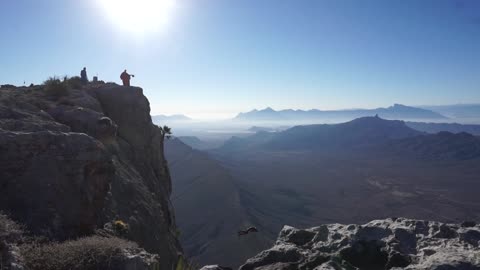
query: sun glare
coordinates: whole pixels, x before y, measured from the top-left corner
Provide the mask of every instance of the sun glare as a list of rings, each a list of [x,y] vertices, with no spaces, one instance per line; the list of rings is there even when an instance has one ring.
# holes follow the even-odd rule
[[[107,15],[111,22],[122,31],[127,31],[133,34],[137,34],[142,35],[148,33],[164,30],[168,22],[175,5],[175,0],[137,0],[133,1],[129,0],[99,0]]]

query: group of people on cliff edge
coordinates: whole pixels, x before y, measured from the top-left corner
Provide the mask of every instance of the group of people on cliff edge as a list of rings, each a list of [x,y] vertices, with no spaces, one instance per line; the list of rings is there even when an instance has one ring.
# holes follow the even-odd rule
[[[130,81],[132,77],[136,77],[132,74],[127,73],[127,71],[126,69],[121,73],[120,78],[122,80],[123,86],[130,86]],[[86,68],[85,66],[81,71],[80,74],[81,83],[86,84],[88,83],[88,80]]]

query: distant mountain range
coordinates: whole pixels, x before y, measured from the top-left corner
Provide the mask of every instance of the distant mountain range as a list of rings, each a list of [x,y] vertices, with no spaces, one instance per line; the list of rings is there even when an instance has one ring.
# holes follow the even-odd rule
[[[174,121],[187,121],[192,120],[192,119],[182,114],[176,114],[174,115],[156,115],[152,116],[152,117],[153,122],[157,122]]]
[[[407,106],[399,104],[395,104],[392,106],[387,108],[367,109],[335,110],[294,110],[292,109],[276,111],[269,107],[262,110],[253,110],[249,112],[239,114],[233,119],[237,120],[260,121],[275,121],[298,120],[346,119],[353,119],[361,117],[378,115],[379,116],[386,119],[396,120],[417,119],[423,119],[438,120],[447,119],[447,117],[439,113],[430,110]]]
[[[409,123],[413,126],[417,126],[417,130],[409,126],[404,121],[396,120],[386,120],[376,116],[359,118],[345,123],[335,124],[323,124],[296,126],[281,132],[270,132],[260,131],[253,135],[245,138],[233,137],[225,142],[223,146],[217,150],[218,153],[229,154],[242,154],[260,151],[268,152],[293,151],[309,151],[327,154],[334,153],[372,153],[376,152],[392,156],[404,155],[412,157],[417,157],[433,159],[446,159],[459,160],[480,158],[480,138],[462,131],[454,133],[445,131],[433,134],[428,134],[418,130],[422,123]],[[442,125],[437,127],[442,130]]]
[[[249,128],[248,131],[253,132],[275,132],[285,130],[291,127],[292,126],[287,126],[269,127],[257,126],[253,126]]]
[[[420,108],[434,111],[451,118],[476,119],[480,118],[480,104],[458,104],[454,105],[450,105],[430,106],[421,106]]]
[[[350,149],[354,147],[362,146],[372,144],[378,144],[393,139],[397,139],[421,135],[422,133],[407,126],[404,121],[394,120],[386,120],[376,116],[360,118],[348,122],[339,124],[323,124],[296,126],[281,132],[258,132],[254,135],[244,138],[234,137],[226,142],[220,151],[244,151],[250,149],[264,149],[285,150],[294,149],[298,150],[303,149],[321,149],[343,148]]]

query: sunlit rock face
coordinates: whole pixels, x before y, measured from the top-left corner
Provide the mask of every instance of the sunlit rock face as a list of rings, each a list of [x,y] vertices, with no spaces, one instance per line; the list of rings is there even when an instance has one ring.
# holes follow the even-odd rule
[[[294,270],[323,269],[367,269],[371,270],[380,269],[480,269],[480,226],[472,222],[466,222],[462,224],[447,224],[436,222],[398,218],[393,219],[375,220],[363,225],[352,225],[330,224],[303,230],[285,226],[280,233],[275,245],[270,249],[264,251],[247,261],[240,269],[244,270],[263,269],[290,269]]]
[[[175,236],[175,221],[170,201],[171,183],[168,168],[163,155],[163,138],[160,129],[151,122],[149,102],[139,87],[122,87],[115,84],[84,85],[81,89],[69,89],[63,96],[53,96],[40,86],[29,88],[1,88],[0,96],[0,209],[17,221],[26,225],[29,231],[56,240],[63,240],[92,234],[112,220],[121,220],[129,226],[127,238],[136,242],[147,251],[160,254],[162,269],[171,269],[176,262],[181,249]]]

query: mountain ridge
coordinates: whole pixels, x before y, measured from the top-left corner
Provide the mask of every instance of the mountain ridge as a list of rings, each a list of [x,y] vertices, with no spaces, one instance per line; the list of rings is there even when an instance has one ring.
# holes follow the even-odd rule
[[[154,122],[171,121],[189,121],[193,119],[183,114],[179,114],[167,115],[159,114],[161,115],[152,115],[152,119]]]
[[[386,108],[366,109],[325,110],[312,109],[310,110],[298,110],[288,109],[276,111],[269,107],[262,110],[257,110],[257,109],[244,113],[240,113],[232,119],[236,120],[267,121],[296,120],[308,120],[326,118],[354,118],[378,115],[383,118],[394,120],[411,119],[437,119],[435,120],[448,119],[445,116],[433,111],[420,108],[407,106],[399,104],[394,104],[394,105]]]
[[[272,132],[260,131],[253,135],[243,138],[234,137],[226,141],[219,151],[231,151],[237,149],[255,148],[260,149],[264,148],[285,149],[309,149],[330,148],[340,145],[356,147],[381,141],[418,135],[423,133],[407,126],[404,121],[396,120],[386,120],[375,116],[358,118],[348,122],[336,124],[323,124],[303,125],[297,126],[278,132]]]

